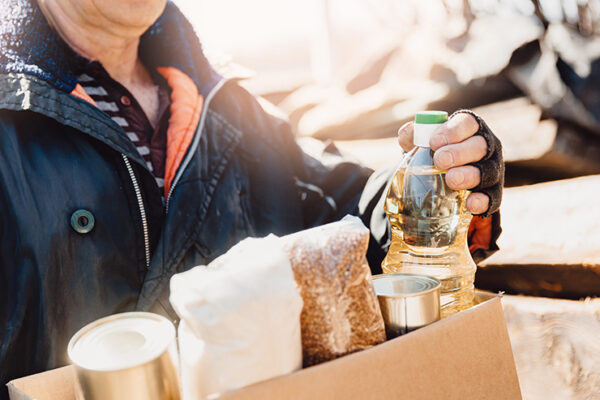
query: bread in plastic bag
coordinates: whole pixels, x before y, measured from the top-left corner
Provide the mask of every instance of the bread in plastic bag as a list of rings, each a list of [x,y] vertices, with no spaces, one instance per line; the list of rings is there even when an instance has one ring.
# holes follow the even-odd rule
[[[295,278],[304,302],[301,318],[303,361],[304,366],[310,366],[370,347],[385,341],[385,329],[378,302],[372,285],[370,269],[366,260],[366,254],[369,238],[369,231],[358,217],[347,216],[340,221],[296,233],[282,238],[294,272]]]
[[[297,370],[302,366],[300,326],[300,315],[303,303],[296,286],[291,266],[278,238],[270,236],[263,239],[246,239],[212,262],[208,267],[200,266],[173,276],[170,285],[170,301],[181,320],[178,330],[183,394],[184,399],[197,400]]]

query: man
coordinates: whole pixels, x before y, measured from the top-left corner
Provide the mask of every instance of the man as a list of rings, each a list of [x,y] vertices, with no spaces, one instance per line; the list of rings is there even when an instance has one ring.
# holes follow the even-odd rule
[[[330,147],[323,151],[323,161],[305,154],[296,143],[288,124],[267,114],[255,99],[235,82],[222,79],[208,64],[192,28],[174,5],[163,0],[0,0],[0,327],[0,383],[66,363],[66,343],[75,331],[100,316],[136,309],[170,313],[167,285],[172,274],[212,261],[244,237],[289,233],[341,218],[348,213],[360,215],[373,233],[368,257],[375,272],[379,268],[389,234],[381,203],[390,171],[376,173],[342,159]],[[498,231],[487,217],[497,211],[500,201],[503,168],[499,143],[480,119],[466,112],[455,115],[432,141],[436,163],[448,171],[447,182],[454,188],[476,188],[466,203],[471,212],[482,215],[471,234],[473,250],[493,252]],[[400,130],[399,141],[408,149],[413,129],[410,124]]]

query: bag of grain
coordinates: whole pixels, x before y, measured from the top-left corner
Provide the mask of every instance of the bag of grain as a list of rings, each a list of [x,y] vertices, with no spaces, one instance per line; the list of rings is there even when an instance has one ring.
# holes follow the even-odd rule
[[[385,341],[385,329],[379,306],[371,281],[370,269],[366,260],[366,254],[369,238],[369,231],[358,217],[347,216],[340,221],[296,233],[282,238],[294,272],[295,278],[304,302],[301,318],[303,361],[304,366],[310,366],[370,347]]]
[[[302,357],[300,333],[300,314],[302,307],[302,300],[297,290],[291,266],[278,238],[270,236],[263,239],[248,239],[244,240],[207,266],[200,266],[173,276],[170,285],[171,290],[170,301],[181,320],[178,330],[183,395],[183,399],[198,400],[276,376],[292,372],[302,367]]]

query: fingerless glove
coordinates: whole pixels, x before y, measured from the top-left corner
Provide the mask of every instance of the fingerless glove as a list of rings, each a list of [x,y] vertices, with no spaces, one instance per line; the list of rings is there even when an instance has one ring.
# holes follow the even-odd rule
[[[502,145],[500,141],[493,133],[487,125],[484,120],[471,110],[458,110],[452,116],[461,113],[466,113],[472,115],[478,122],[479,128],[476,134],[481,136],[486,140],[487,146],[487,152],[483,159],[477,162],[471,164],[480,170],[481,183],[470,191],[474,192],[480,192],[486,194],[489,198],[489,209],[480,216],[487,216],[491,215],[498,211],[501,203],[504,183],[504,175],[505,169],[502,151]]]

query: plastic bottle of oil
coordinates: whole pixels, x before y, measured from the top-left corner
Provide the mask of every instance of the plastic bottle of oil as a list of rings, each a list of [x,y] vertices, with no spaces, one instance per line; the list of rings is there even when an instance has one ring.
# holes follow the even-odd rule
[[[418,112],[415,117],[414,134],[415,148],[408,153],[399,166],[390,185],[385,204],[385,210],[391,226],[392,238],[389,250],[382,264],[384,273],[400,272],[413,273],[434,276],[442,282],[441,292],[442,318],[472,306],[474,299],[474,279],[476,266],[470,255],[467,242],[468,228],[472,217],[465,205],[468,192],[464,190],[456,191],[449,188],[445,181],[445,172],[435,168],[433,160],[433,152],[429,147],[429,141],[432,135],[448,118],[448,113],[437,111]]]

